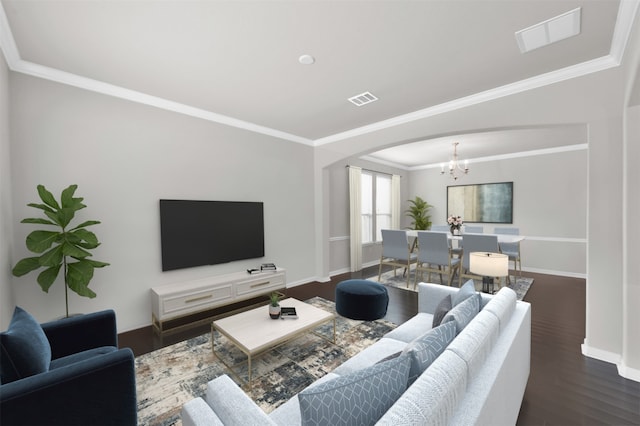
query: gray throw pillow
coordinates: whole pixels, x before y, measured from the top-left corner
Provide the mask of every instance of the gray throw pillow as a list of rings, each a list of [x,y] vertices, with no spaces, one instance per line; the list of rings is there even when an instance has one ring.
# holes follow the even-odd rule
[[[456,326],[455,322],[451,321],[432,329],[423,335],[417,338],[406,346],[403,352],[409,354],[411,358],[411,366],[408,381],[408,387],[417,379],[446,348],[453,340],[456,336]]]
[[[442,320],[446,314],[452,309],[452,300],[451,295],[447,295],[440,301],[435,310],[433,318],[432,327],[434,328],[440,325]]]
[[[473,280],[468,280],[455,294],[452,299],[452,305],[454,307],[471,296],[476,294],[475,285]]]
[[[16,307],[8,330],[0,334],[0,350],[1,354],[0,363],[1,383],[7,383],[33,375],[48,371],[51,360],[51,348],[48,340],[42,328],[35,318],[20,307]]]
[[[443,319],[441,324],[444,324],[452,320],[456,325],[456,334],[459,334],[478,313],[480,305],[478,295],[473,297],[469,297],[465,300],[450,310]]]
[[[301,415],[302,425],[373,425],[390,408],[406,389],[410,365],[410,357],[404,354],[398,357],[336,378],[306,389],[298,394]]]

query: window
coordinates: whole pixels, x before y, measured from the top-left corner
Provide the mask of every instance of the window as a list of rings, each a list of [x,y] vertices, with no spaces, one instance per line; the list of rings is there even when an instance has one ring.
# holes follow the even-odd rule
[[[363,171],[361,177],[361,189],[362,203],[361,208],[362,242],[364,244],[378,242],[382,241],[381,229],[387,229],[391,228],[391,195],[392,189],[391,176],[389,175]]]

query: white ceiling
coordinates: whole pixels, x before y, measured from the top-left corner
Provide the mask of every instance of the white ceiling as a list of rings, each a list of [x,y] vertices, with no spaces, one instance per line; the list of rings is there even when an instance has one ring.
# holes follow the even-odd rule
[[[619,10],[636,14],[637,0],[593,0],[299,1],[159,1],[1,0],[0,21],[0,40],[7,61],[13,70],[155,105],[311,145],[340,139],[342,134],[486,92],[538,78],[552,76],[559,70],[578,69],[610,55],[619,43],[624,45],[629,28],[621,28]],[[514,32],[579,7],[582,12],[580,35],[522,55],[519,51]],[[419,147],[409,145],[377,154],[377,158],[409,167],[443,161],[432,156],[437,146],[444,146],[441,156],[449,156],[452,140],[448,139],[432,146],[427,156],[418,156]],[[486,143],[480,156],[505,154],[516,149],[492,134],[473,135]],[[380,100],[360,108],[346,99],[366,91],[372,92]],[[311,54],[316,60],[312,66],[298,63],[301,54]],[[546,149],[550,143],[534,145],[538,138],[526,149]]]

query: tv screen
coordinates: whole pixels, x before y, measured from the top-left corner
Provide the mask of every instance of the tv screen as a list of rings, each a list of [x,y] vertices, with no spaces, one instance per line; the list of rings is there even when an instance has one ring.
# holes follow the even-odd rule
[[[162,269],[164,271],[207,265],[220,264],[238,260],[264,257],[264,235],[263,202],[169,200],[161,198],[160,207]]]

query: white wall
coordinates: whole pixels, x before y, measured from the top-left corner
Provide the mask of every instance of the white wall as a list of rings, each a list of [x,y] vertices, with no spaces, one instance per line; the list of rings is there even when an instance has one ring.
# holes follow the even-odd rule
[[[12,240],[12,228],[13,224],[11,206],[10,148],[9,129],[9,72],[3,55],[0,55],[0,272],[0,317],[0,326],[2,330],[6,330],[9,324],[15,303],[12,288],[10,284],[12,280],[11,269],[12,265],[10,251]]]
[[[79,184],[77,195],[84,197],[88,207],[78,214],[80,220],[93,219],[103,221],[93,229],[103,244],[93,253],[96,259],[112,263],[107,268],[97,270],[90,286],[99,295],[94,300],[71,295],[70,312],[89,312],[107,308],[116,309],[120,332],[150,324],[151,317],[149,289],[154,286],[242,270],[257,266],[263,261],[271,261],[287,269],[288,284],[313,279],[314,261],[313,156],[313,148],[241,130],[18,74],[12,74],[11,95],[12,120],[11,161],[13,169],[14,243],[12,253],[14,259],[31,256],[24,245],[25,236],[36,227],[17,223],[20,219],[37,215],[38,211],[25,205],[38,200],[36,185],[42,183],[57,196],[68,184]],[[158,202],[159,198],[255,201],[264,201],[266,258],[166,272],[161,270]],[[59,279],[46,295],[36,283],[36,271],[13,280],[14,300],[42,321],[64,314],[63,282]]]
[[[448,175],[441,176],[438,167],[410,172],[410,197],[419,195],[433,205],[433,224],[445,224],[447,215],[447,186],[477,183],[504,182],[514,182],[513,224],[472,224],[483,226],[485,233],[493,232],[495,226],[516,226],[527,239],[520,244],[524,270],[570,276],[586,277],[586,258],[587,150],[582,150],[497,160],[470,164],[470,173],[454,182]],[[586,139],[578,140],[584,134],[580,131],[575,140],[567,140],[567,145],[586,144]],[[518,132],[505,132],[516,138]]]

